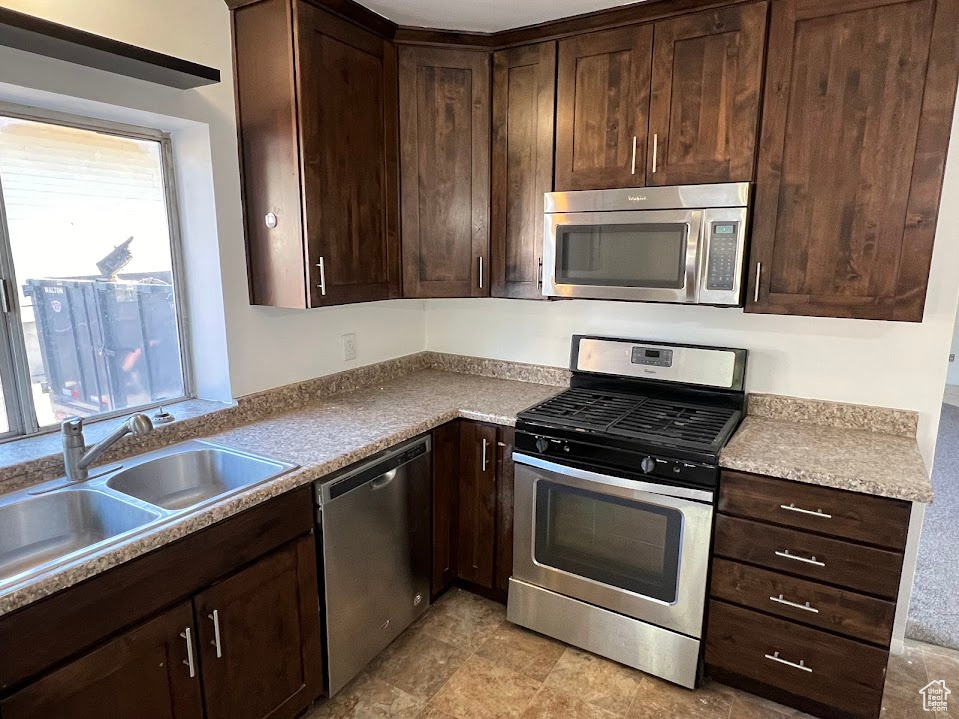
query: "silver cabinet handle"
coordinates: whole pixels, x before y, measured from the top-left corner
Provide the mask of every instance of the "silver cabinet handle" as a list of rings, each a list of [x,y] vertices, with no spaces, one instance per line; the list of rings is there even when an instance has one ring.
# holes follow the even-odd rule
[[[320,271],[320,281],[319,288],[323,297],[327,294],[326,288],[325,267],[324,258],[321,256],[317,265]]]
[[[482,440],[482,472],[486,473],[487,467],[487,441],[484,437]]]
[[[760,290],[761,274],[762,266],[761,262],[757,262],[756,281],[754,291],[754,302],[758,303],[759,301]]]
[[[653,139],[653,147],[652,170],[653,175],[657,172],[658,162],[658,134],[654,134]]]
[[[766,654],[764,655],[766,659],[780,663],[809,673],[813,672],[812,668],[805,665],[804,660],[800,660],[798,664],[784,659],[779,656],[779,652],[777,651],[772,655]]]
[[[538,259],[537,284],[537,289],[542,289],[543,285],[543,260],[540,256]]]
[[[218,610],[213,610],[213,612],[207,616],[213,622],[214,630],[214,638],[210,643],[215,647],[217,659],[222,657],[222,651],[220,633],[220,628],[218,618]]]
[[[824,562],[818,561],[815,556],[807,558],[792,554],[787,550],[780,551],[776,551],[774,555],[781,557],[804,563],[810,564],[822,567],[826,566]]]
[[[820,508],[814,511],[796,507],[794,503],[787,505],[781,504],[780,508],[784,510],[800,513],[806,515],[827,519],[831,519],[833,515],[823,512]]]
[[[809,601],[804,604],[801,604],[785,600],[783,595],[781,594],[777,597],[771,596],[769,597],[770,601],[788,606],[793,608],[802,610],[817,614],[819,613],[819,610],[811,606]]]
[[[479,284],[479,288],[483,290],[484,284],[484,260],[483,256],[479,256],[478,259]]]
[[[636,175],[636,166],[637,144],[637,136],[634,136],[632,142],[632,153],[631,170],[631,174]]]
[[[183,664],[187,665],[189,669],[189,677],[193,679],[196,675],[191,630],[188,626],[183,633],[182,631],[179,635],[181,638],[185,639],[187,648],[187,659],[183,660]]]

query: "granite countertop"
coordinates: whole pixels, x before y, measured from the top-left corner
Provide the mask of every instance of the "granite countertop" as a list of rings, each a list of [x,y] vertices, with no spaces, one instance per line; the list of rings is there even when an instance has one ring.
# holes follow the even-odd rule
[[[287,412],[280,411],[265,418],[203,436],[217,444],[297,464],[298,468],[287,474],[151,530],[133,540],[0,590],[0,615],[6,614],[285,492],[301,486],[458,417],[511,426],[518,412],[559,392],[563,387],[426,369],[309,403]]]
[[[748,415],[720,455],[720,465],[725,468],[902,500],[927,503],[933,500],[933,487],[915,438],[916,417],[914,412],[766,395],[750,395]]]

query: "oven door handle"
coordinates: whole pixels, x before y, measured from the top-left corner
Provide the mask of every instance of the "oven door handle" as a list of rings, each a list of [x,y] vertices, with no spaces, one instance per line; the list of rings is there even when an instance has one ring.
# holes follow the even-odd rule
[[[712,503],[715,495],[710,491],[622,478],[602,474],[564,465],[521,453],[514,452],[512,457],[515,462],[558,474],[600,484],[644,492],[651,494],[674,498],[693,500],[699,502]]]

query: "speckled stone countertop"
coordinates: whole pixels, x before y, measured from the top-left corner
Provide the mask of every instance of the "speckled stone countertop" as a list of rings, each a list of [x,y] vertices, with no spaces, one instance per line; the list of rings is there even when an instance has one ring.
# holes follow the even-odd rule
[[[747,416],[720,456],[720,466],[747,472],[903,500],[927,503],[933,500],[932,484],[915,439],[917,417],[915,412],[770,395],[749,395]]]
[[[303,485],[458,417],[512,426],[518,412],[561,391],[561,384],[545,385],[430,369],[424,369],[309,403],[286,412],[275,412],[262,419],[224,430],[211,420],[216,432],[203,437],[224,446],[298,464],[298,468],[281,477],[160,526],[130,541],[21,583],[0,589],[0,616],[10,612],[290,490]]]

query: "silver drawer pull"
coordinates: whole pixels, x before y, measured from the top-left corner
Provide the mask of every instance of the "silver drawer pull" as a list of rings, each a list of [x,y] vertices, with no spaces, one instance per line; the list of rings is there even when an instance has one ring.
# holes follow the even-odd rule
[[[183,660],[183,664],[187,666],[189,670],[189,677],[193,679],[196,675],[191,630],[189,627],[178,635],[185,640],[187,648],[187,659]]]
[[[820,508],[814,511],[796,507],[794,503],[788,505],[782,504],[779,507],[783,510],[795,512],[825,519],[831,519],[833,515],[823,512]]]
[[[809,602],[802,604],[797,603],[786,600],[782,594],[777,597],[769,596],[770,601],[782,604],[794,608],[818,614],[819,610],[811,606]]]
[[[780,663],[809,673],[813,672],[812,668],[805,665],[804,660],[800,660],[798,664],[784,659],[779,656],[779,651],[773,653],[773,655],[767,654],[764,655],[766,659]]]
[[[776,551],[775,555],[780,557],[818,566],[824,567],[825,563],[817,560],[815,556],[808,558],[792,554],[787,550],[780,551]]]

